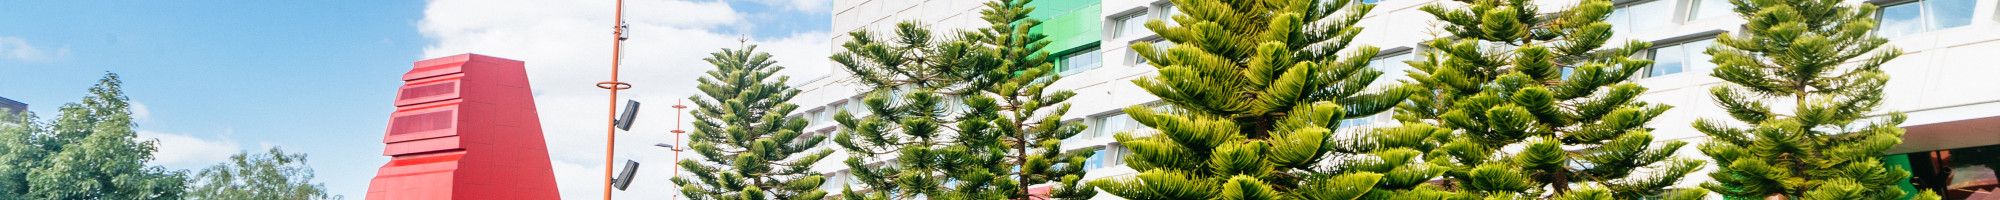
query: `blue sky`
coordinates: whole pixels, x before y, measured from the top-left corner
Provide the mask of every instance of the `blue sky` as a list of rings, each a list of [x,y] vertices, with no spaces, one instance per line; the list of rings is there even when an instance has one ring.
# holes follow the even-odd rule
[[[127,94],[142,107],[139,128],[145,137],[162,140],[158,163],[176,169],[195,169],[225,159],[227,154],[273,146],[308,154],[320,180],[347,198],[361,198],[369,179],[383,162],[380,139],[400,77],[416,59],[473,52],[527,61],[559,181],[567,197],[594,196],[602,145],[601,113],[605,100],[601,91],[587,85],[605,78],[611,1],[525,0],[478,1],[462,0],[403,1],[196,1],[0,1],[0,96],[31,104],[31,110],[49,119],[59,105],[80,99],[90,85],[108,71],[121,74]],[[640,86],[626,94],[655,105],[689,96],[694,73],[708,69],[699,59],[718,48],[735,48],[742,37],[771,50],[799,81],[826,72],[831,0],[656,1],[628,1],[628,18],[636,35],[628,44],[626,79]],[[639,148],[666,138],[659,135],[672,121],[649,121],[659,126],[642,125],[632,140],[621,134],[620,148]],[[663,153],[621,152],[620,157],[665,164]],[[666,110],[649,111],[654,120],[671,120]],[[664,174],[652,180],[665,185]]]

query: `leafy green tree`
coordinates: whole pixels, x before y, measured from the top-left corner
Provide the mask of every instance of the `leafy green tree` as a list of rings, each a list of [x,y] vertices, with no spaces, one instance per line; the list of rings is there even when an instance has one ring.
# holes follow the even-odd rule
[[[123,95],[117,74],[106,74],[79,103],[69,103],[60,107],[61,115],[46,124],[36,123],[32,117],[9,117],[9,123],[0,123],[0,150],[6,153],[0,156],[0,199],[177,199],[182,197],[186,176],[184,172],[167,170],[158,166],[147,166],[145,162],[153,159],[152,154],[156,149],[154,141],[141,141],[136,136],[127,97]]]
[[[982,13],[991,26],[974,31],[961,32],[954,38],[938,38],[916,23],[899,23],[895,38],[880,42],[867,32],[850,33],[854,40],[842,45],[846,50],[831,58],[856,75],[860,82],[875,89],[862,102],[872,115],[857,118],[853,111],[843,111],[834,118],[843,128],[835,140],[853,156],[846,161],[857,181],[867,186],[865,194],[848,187],[842,197],[849,199],[906,199],[917,198],[958,199],[1028,199],[1027,185],[1054,184],[1053,195],[1041,198],[1087,198],[1096,193],[1080,183],[1084,161],[1092,152],[1063,152],[1059,141],[1083,131],[1084,125],[1061,121],[1069,106],[1064,102],[1075,93],[1046,88],[1062,77],[1052,75],[1054,66],[1042,48],[1048,44],[1044,36],[1027,30],[1040,22],[1027,17],[1028,1],[990,1]],[[879,166],[870,166],[871,160],[894,158]]]
[[[982,96],[994,97],[998,113],[972,115],[976,121],[985,121],[995,126],[990,132],[997,133],[983,137],[999,136],[1003,138],[1000,144],[1015,151],[1007,157],[1012,160],[1006,164],[1014,167],[1016,182],[1025,185],[1053,183],[1050,196],[1039,198],[1087,199],[1095,195],[1097,191],[1080,182],[1085,170],[1082,162],[1090,156],[1090,152],[1064,153],[1061,140],[1075,135],[1086,128],[1079,122],[1062,120],[1070,107],[1065,101],[1074,96],[1075,92],[1064,90],[1049,90],[1049,86],[1062,78],[1053,74],[1056,67],[1044,49],[1049,42],[1044,35],[1029,31],[1041,22],[1027,17],[1033,9],[1027,6],[1033,0],[1003,0],[985,3],[987,9],[982,13],[991,27],[980,30],[979,44],[990,49],[988,55],[996,57],[998,66],[988,71],[986,75],[974,80],[974,84],[994,84],[985,88]],[[1030,199],[1029,190],[1018,189],[1009,199]]]
[[[690,171],[694,178],[676,177],[672,179],[690,199],[781,199],[798,200],[821,199],[827,194],[817,188],[826,180],[822,175],[810,170],[812,164],[831,154],[830,150],[812,150],[827,137],[802,133],[807,124],[806,119],[785,117],[798,106],[786,102],[800,92],[786,85],[787,77],[772,77],[784,67],[777,66],[767,53],[756,52],[756,45],[739,49],[723,49],[705,60],[717,67],[706,76],[698,79],[698,88],[704,96],[691,97],[697,108],[693,113],[695,130],[690,136],[690,148],[703,157],[702,161],[684,160],[678,164]]]
[[[1434,4],[1420,8],[1441,20],[1452,37],[1433,40],[1425,44],[1431,49],[1422,60],[1411,63],[1418,70],[1413,77],[1426,92],[1419,92],[1398,111],[1398,118],[1406,122],[1431,124],[1453,132],[1426,155],[1432,162],[1452,167],[1445,175],[1462,193],[1490,198],[1621,199],[1659,198],[1680,199],[1700,198],[1704,191],[1669,189],[1685,175],[1701,167],[1701,161],[1672,156],[1685,142],[1677,141],[1655,142],[1646,123],[1668,110],[1669,106],[1634,100],[1647,89],[1627,80],[1650,65],[1652,61],[1632,58],[1632,54],[1650,47],[1650,43],[1631,41],[1622,46],[1606,47],[1612,25],[1603,20],[1613,10],[1610,0],[1585,0],[1570,8],[1545,13],[1530,0],[1461,0],[1459,5]]]
[[[23,112],[19,114],[0,114],[0,200],[28,199],[27,195],[31,188],[27,178],[30,171],[37,168],[47,153],[42,144],[44,140],[47,126],[39,123],[33,112]]]
[[[1889,78],[1881,69],[1881,65],[1901,55],[1901,50],[1883,45],[1888,41],[1870,33],[1877,25],[1873,18],[1877,9],[1874,5],[1845,5],[1840,0],[1732,0],[1735,12],[1749,21],[1737,35],[1723,34],[1717,37],[1717,45],[1707,51],[1718,66],[1712,75],[1730,83],[1711,89],[1715,99],[1742,127],[1718,120],[1700,119],[1693,126],[1712,138],[1699,149],[1717,161],[1718,169],[1709,174],[1715,180],[1702,186],[1728,197],[1743,198],[1821,199],[1898,199],[1907,195],[1897,185],[1911,176],[1906,169],[1888,167],[1880,160],[1884,151],[1901,143],[1904,130],[1898,126],[1906,119],[1901,112],[1889,112],[1881,118],[1867,119],[1883,101],[1884,86]],[[1933,192],[1922,192],[1916,199],[1939,199]],[[1787,113],[1779,113],[1773,105],[1792,104]]]
[[[1115,138],[1134,152],[1125,162],[1140,172],[1136,177],[1095,181],[1091,183],[1111,194],[1130,199],[1357,199],[1373,191],[1385,179],[1384,171],[1351,170],[1343,167],[1362,164],[1330,161],[1364,154],[1339,134],[1340,120],[1367,116],[1388,110],[1408,94],[1402,90],[1363,92],[1382,73],[1366,67],[1379,49],[1365,46],[1337,56],[1362,29],[1352,26],[1374,6],[1347,0],[1322,1],[1310,0],[1241,1],[1173,0],[1183,14],[1172,16],[1176,25],[1152,20],[1145,26],[1177,45],[1161,52],[1147,42],[1132,45],[1148,63],[1158,68],[1158,76],[1133,80],[1140,87],[1161,98],[1170,108],[1159,110],[1137,106],[1124,110],[1140,123],[1158,129],[1150,135],[1119,133]],[[1380,162],[1369,165],[1381,169],[1408,168],[1390,165],[1407,162]]]
[[[245,152],[232,155],[228,161],[205,168],[189,181],[191,186],[185,195],[189,199],[207,199],[224,200],[247,199],[274,199],[296,200],[319,199],[342,199],[340,195],[328,195],[324,183],[313,183],[314,173],[310,166],[306,165],[306,154],[289,154],[282,150],[274,147],[261,154],[252,154]]]

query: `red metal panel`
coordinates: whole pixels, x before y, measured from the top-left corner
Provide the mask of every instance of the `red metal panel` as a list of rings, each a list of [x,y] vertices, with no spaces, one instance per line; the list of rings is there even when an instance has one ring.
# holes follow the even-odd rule
[[[426,103],[459,98],[459,93],[462,89],[462,85],[458,83],[463,74],[452,74],[442,76],[424,79],[420,81],[412,81],[399,89],[398,98],[395,102],[397,106],[407,106],[422,103]]]
[[[413,108],[399,110],[391,115],[389,129],[383,141],[390,144],[415,140],[459,135],[459,128],[458,124],[464,118],[459,116],[459,109],[460,99],[448,101],[424,104],[424,107],[404,106]]]
[[[456,150],[464,150],[461,148],[461,138],[453,136],[451,137],[433,138],[396,143],[391,143],[385,147],[384,155],[392,156],[399,155],[413,155],[432,152]]]
[[[558,199],[551,168],[522,62],[474,54],[464,54],[415,62],[412,70],[402,77],[406,82],[393,102],[396,107],[384,134],[384,154],[393,158],[383,165],[370,185],[366,199]]]

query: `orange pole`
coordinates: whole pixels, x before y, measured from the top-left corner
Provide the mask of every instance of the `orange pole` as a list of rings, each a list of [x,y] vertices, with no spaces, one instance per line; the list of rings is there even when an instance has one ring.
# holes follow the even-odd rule
[[[607,122],[607,135],[606,151],[604,163],[603,199],[608,200],[612,199],[613,157],[615,151],[616,131],[615,125],[617,116],[617,110],[618,90],[629,89],[630,85],[619,81],[618,77],[622,43],[625,37],[622,16],[623,0],[617,0],[614,22],[614,45],[611,66],[611,81],[598,83],[598,87],[609,90],[610,96],[608,103]]]
[[[683,149],[680,135],[686,132],[682,129],[683,119],[683,115],[685,115],[685,110],[686,106],[683,105],[683,101],[677,100],[677,103],[672,107],[676,109],[676,122],[674,130],[672,130],[670,135],[673,137],[673,145],[669,148],[673,151],[672,162],[676,163],[670,163],[673,172],[671,177],[678,177],[678,166],[677,164],[679,160],[678,155]],[[678,199],[679,195],[675,195],[673,199]]]
[[[670,148],[673,152],[673,162],[679,162],[678,155],[682,150],[681,134],[686,132],[681,128],[684,122],[682,118],[685,113],[684,109],[686,108],[681,101],[677,100],[677,104],[672,107],[676,109],[676,120],[675,129],[671,131],[673,139],[673,147]],[[673,176],[678,177],[678,165],[673,165]]]

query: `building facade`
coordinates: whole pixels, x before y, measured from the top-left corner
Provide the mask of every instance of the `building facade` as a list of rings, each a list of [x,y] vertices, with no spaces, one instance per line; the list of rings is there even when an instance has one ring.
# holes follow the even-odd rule
[[[27,111],[28,104],[9,99],[0,96],[0,114],[15,114],[15,115],[23,113]]]
[[[1938,191],[1951,200],[2000,187],[1993,175],[2000,153],[2000,78],[2000,67],[1990,60],[2000,54],[2000,0],[1847,0],[1881,6],[1878,33],[1907,53],[1884,67],[1893,78],[1887,87],[1888,98],[1881,110],[1908,113],[1906,142],[1889,152],[1897,154],[1884,161],[1909,168],[1917,175],[1912,187]],[[1129,81],[1156,73],[1128,48],[1130,44],[1145,42],[1165,43],[1141,25],[1150,20],[1166,20],[1178,10],[1167,0],[1037,0],[1031,17],[1045,21],[1037,31],[1050,36],[1051,45],[1045,49],[1055,57],[1064,78],[1053,87],[1076,91],[1068,117],[1091,126],[1085,132],[1063,142],[1071,150],[1096,149],[1097,154],[1089,159],[1087,179],[1128,176],[1136,172],[1120,163],[1129,152],[1110,138],[1113,133],[1147,129],[1122,113],[1121,108],[1155,103],[1158,99]],[[1724,82],[1708,75],[1714,66],[1702,51],[1713,44],[1714,35],[1738,30],[1744,22],[1732,12],[1727,0],[1616,0],[1616,11],[1608,18],[1616,27],[1613,41],[1651,41],[1655,46],[1642,54],[1655,61],[1655,66],[1633,79],[1650,90],[1640,98],[1648,102],[1672,105],[1673,109],[1650,123],[1658,140],[1704,141],[1706,136],[1689,127],[1696,118],[1726,118],[1727,114],[1712,102],[1708,89]],[[898,22],[915,21],[940,32],[985,27],[978,12],[985,0],[835,0],[832,29],[838,33],[865,30],[886,35]],[[1432,16],[1416,8],[1431,4],[1457,4],[1442,0],[1360,0],[1377,6],[1358,25],[1367,28],[1353,43],[1384,49],[1370,66],[1385,72],[1383,82],[1405,77],[1403,61],[1415,59],[1425,48],[1418,43],[1446,34]],[[831,134],[838,129],[831,116],[841,110],[860,110],[859,95],[868,90],[841,69],[825,77],[804,77],[795,86],[804,91],[792,101],[802,108],[794,115],[811,119],[808,131]],[[813,167],[831,178],[824,188],[836,193],[851,179],[841,161],[847,157],[842,151]],[[1385,115],[1344,121],[1355,128],[1394,124]],[[1547,11],[1574,5],[1575,0],[1537,0]],[[1709,179],[1700,171],[1681,183],[1689,187]],[[1704,158],[1691,144],[1679,153],[1686,157]],[[847,34],[833,34],[834,47],[849,40]],[[1102,193],[1096,199],[1118,199]],[[840,149],[829,143],[821,148]]]

